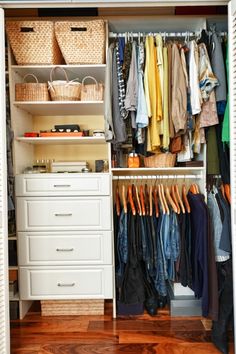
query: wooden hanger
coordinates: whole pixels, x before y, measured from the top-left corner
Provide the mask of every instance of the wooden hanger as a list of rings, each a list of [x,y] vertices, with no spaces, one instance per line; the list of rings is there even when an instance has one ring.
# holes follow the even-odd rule
[[[157,187],[155,186],[153,190],[153,194],[155,209],[157,219],[159,217],[159,213],[158,200],[157,194],[158,190],[157,192]]]
[[[119,217],[120,215],[120,208],[121,210],[120,203],[119,188],[117,184],[116,191],[116,199],[115,197],[116,203],[116,212]]]
[[[178,211],[178,209],[175,203],[170,194],[170,191],[168,186],[166,184],[165,189],[165,193],[167,200],[167,201],[172,208],[175,213],[179,212]]]
[[[163,184],[161,184],[161,192],[163,200],[163,203],[165,207],[166,212],[169,216],[170,212],[166,199],[165,195],[164,188]]]
[[[144,195],[143,187],[144,186],[140,185],[140,197],[141,203],[142,215],[145,216],[146,214],[145,204]]]
[[[175,184],[174,186],[176,193],[177,199],[181,209],[182,213],[185,213],[185,209],[181,198],[180,195],[179,191],[178,184]]]
[[[148,187],[146,183],[145,184],[145,201],[146,215],[149,215],[149,196]]]
[[[152,199],[153,195],[152,191],[153,193],[153,188],[151,184],[149,187],[149,215],[152,216],[153,214],[153,203]]]
[[[196,187],[196,185],[195,184],[191,184],[190,189],[189,187],[190,192],[194,194],[198,194]]]
[[[126,191],[125,184],[123,184],[122,187],[122,201],[125,214],[126,212],[127,214],[127,206],[126,195]]]
[[[134,215],[136,215],[136,211],[134,202],[132,194],[132,187],[130,184],[128,187],[128,200],[130,204],[132,213]]]
[[[163,214],[166,214],[166,210],[165,205],[163,199],[161,188],[161,186],[159,183],[157,187],[158,194],[162,209]]]
[[[172,184],[170,189],[171,195],[172,198],[177,208],[177,214],[180,214],[180,208],[177,198],[175,189],[173,184]]]
[[[138,213],[141,217],[142,215],[142,210],[140,201],[138,189],[137,184],[135,187],[135,194],[137,202],[138,208]]]
[[[132,193],[132,195],[135,208],[135,209],[139,215],[139,207],[136,194],[136,189],[134,184],[133,182],[131,187]]]
[[[225,184],[224,187],[225,194],[226,198],[231,205],[231,200],[230,185],[229,184]]]
[[[191,212],[191,210],[187,197],[187,193],[186,186],[184,183],[182,186],[182,196],[183,202],[185,206],[185,208],[188,214],[189,213]]]

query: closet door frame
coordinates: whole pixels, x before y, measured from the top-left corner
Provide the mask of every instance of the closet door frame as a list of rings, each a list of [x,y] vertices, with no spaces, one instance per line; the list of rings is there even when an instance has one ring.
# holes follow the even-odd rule
[[[7,226],[8,222],[7,199],[7,168],[6,145],[6,98],[5,85],[6,81],[5,72],[5,31],[4,10],[0,7],[0,65],[1,69],[0,74],[0,147],[0,329],[0,352],[4,354],[10,353],[9,314],[9,301],[8,278],[8,228]]]

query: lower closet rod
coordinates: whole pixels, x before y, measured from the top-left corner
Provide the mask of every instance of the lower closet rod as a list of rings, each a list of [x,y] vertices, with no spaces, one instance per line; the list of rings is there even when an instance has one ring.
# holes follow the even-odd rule
[[[202,175],[137,175],[133,176],[129,175],[130,176],[113,176],[112,179],[115,180],[121,180],[138,179],[201,179],[202,177]]]

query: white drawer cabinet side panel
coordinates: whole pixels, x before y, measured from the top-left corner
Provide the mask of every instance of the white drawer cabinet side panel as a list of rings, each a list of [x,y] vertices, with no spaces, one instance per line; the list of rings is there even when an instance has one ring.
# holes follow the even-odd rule
[[[18,231],[37,231],[70,230],[111,230],[110,203],[110,197],[79,197],[75,198],[57,197],[45,198],[35,197],[17,197],[17,227]]]
[[[102,267],[83,267],[77,268],[75,267],[71,268],[69,267],[65,268],[61,267],[44,269],[39,267],[29,268],[20,267],[20,293],[21,299],[27,300],[34,299],[77,299],[84,298],[82,299],[90,298],[107,299],[112,298],[113,291],[112,280],[112,266],[106,266]]]
[[[33,265],[85,265],[112,264],[112,238],[111,231],[71,232],[66,231],[64,232],[56,232],[52,233],[46,232],[18,232],[18,242],[19,264],[20,266]]]
[[[64,174],[60,176],[57,174],[44,174],[39,176],[37,175],[16,175],[16,196],[60,196],[101,195],[110,195],[110,174],[73,174],[73,176],[70,174]]]

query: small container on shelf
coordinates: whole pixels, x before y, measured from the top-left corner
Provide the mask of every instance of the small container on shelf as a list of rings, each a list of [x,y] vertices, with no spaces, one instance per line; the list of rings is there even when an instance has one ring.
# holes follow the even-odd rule
[[[140,166],[140,159],[137,153],[133,152],[129,154],[128,159],[128,168],[139,168]]]

